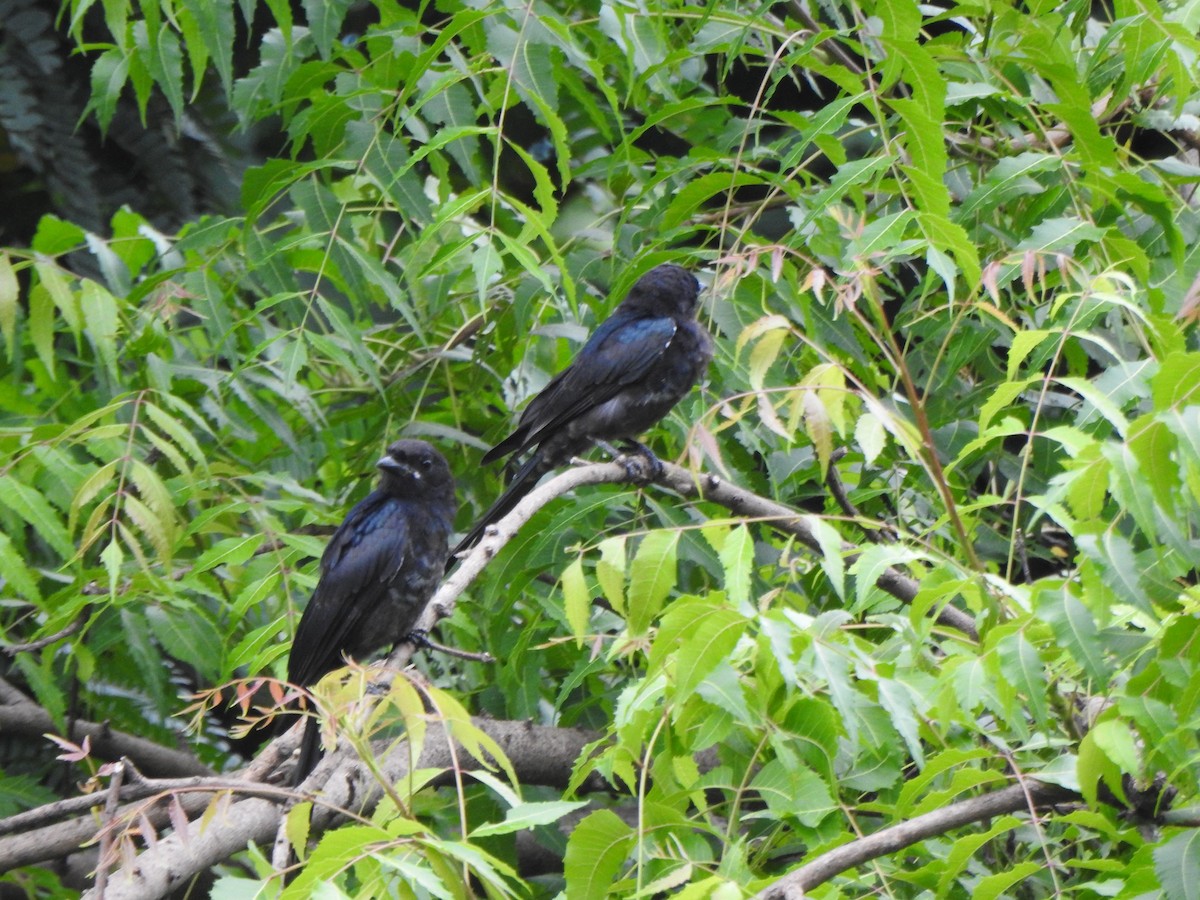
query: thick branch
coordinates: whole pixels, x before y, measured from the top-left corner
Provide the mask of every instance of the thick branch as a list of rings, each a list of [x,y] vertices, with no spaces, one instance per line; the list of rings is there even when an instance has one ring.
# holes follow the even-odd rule
[[[1079,795],[1068,789],[1040,782],[1032,781],[955,803],[882,830],[831,850],[791,872],[755,896],[754,900],[797,900],[842,872],[874,859],[896,852],[926,839],[984,819],[1025,810],[1029,811],[1079,799]]]
[[[107,724],[75,720],[70,723],[68,739],[78,744],[89,737],[92,752],[101,759],[112,760],[128,757],[146,774],[157,776],[211,775],[212,771],[187,752],[166,747],[149,740],[111,729]],[[41,741],[46,733],[57,733],[59,729],[48,712],[27,698],[6,681],[0,693],[4,702],[0,707],[0,732]]]
[[[165,896],[196,874],[218,864],[253,843],[268,844],[274,839],[287,806],[271,800],[255,798],[237,801],[207,822],[191,821],[186,833],[166,836],[138,856],[135,865],[110,873],[104,900],[148,900]],[[576,758],[596,735],[588,731],[535,726],[525,722],[474,719],[473,724],[490,735],[506,753],[522,783],[565,787]],[[322,785],[312,819],[313,835],[344,821],[348,812],[367,815],[381,797],[382,789],[362,763],[341,748],[324,759],[305,784]],[[465,772],[482,766],[460,746],[452,748],[443,730],[430,727],[418,766],[452,769],[456,764]],[[407,742],[398,742],[378,763],[388,784],[400,784],[408,770],[409,758]],[[227,790],[229,779],[216,779]],[[83,897],[98,900],[94,890]]]

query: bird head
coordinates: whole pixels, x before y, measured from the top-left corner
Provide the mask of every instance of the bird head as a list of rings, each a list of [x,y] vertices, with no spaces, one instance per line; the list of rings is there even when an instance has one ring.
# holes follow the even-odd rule
[[[453,490],[453,478],[445,458],[430,444],[422,440],[404,439],[393,443],[377,464],[381,474],[381,488],[387,492],[399,496],[434,495]]]
[[[700,289],[700,285],[695,276],[681,267],[673,264],[665,264],[655,267],[638,279],[620,305],[626,309],[662,316],[692,317],[695,313]]]

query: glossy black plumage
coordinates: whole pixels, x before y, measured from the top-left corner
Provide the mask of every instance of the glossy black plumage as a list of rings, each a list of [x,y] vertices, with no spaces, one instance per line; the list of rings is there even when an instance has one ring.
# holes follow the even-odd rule
[[[379,487],[353,508],[332,537],[321,559],[319,582],[300,620],[289,655],[288,681],[302,687],[311,685],[342,664],[345,656],[360,658],[408,636],[443,575],[456,504],[453,479],[445,459],[428,442],[401,439],[390,446],[378,465],[381,475]],[[308,719],[294,782],[300,783],[319,759],[319,730],[316,718]]]
[[[660,265],[641,277],[611,315],[598,327],[567,369],[558,374],[525,408],[514,431],[482,457],[484,463],[535,448],[498,499],[452,553],[451,558],[477,543],[486,527],[509,512],[545,473],[600,441],[632,440],[658,422],[698,381],[711,361],[713,350],[711,338],[695,319],[699,290],[697,279],[678,265]]]

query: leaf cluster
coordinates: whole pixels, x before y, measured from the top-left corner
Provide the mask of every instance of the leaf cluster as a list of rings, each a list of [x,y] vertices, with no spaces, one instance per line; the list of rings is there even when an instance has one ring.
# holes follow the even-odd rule
[[[0,253],[0,598],[0,626],[10,646],[63,636],[14,656],[6,673],[62,724],[76,711],[170,745],[181,739],[180,694],[283,671],[288,635],[313,584],[324,537],[370,486],[371,461],[399,434],[435,441],[458,476],[462,529],[494,499],[504,476],[477,464],[523,402],[549,381],[640,273],[665,260],[701,269],[710,287],[702,317],[719,345],[709,377],[647,438],[658,451],[804,514],[821,549],[815,554],[767,522],[647,487],[595,486],[547,506],[493,562],[439,631],[442,641],[498,661],[420,658],[446,722],[473,714],[594,730],[600,737],[562,786],[514,785],[495,773],[439,787],[428,773],[393,791],[370,819],[319,835],[289,896],[326,882],[346,896],[500,895],[732,897],[766,888],[804,858],[1024,778],[1070,788],[1082,804],[1041,820],[1016,814],[922,841],[819,888],[822,897],[884,890],[895,896],[1191,896],[1198,859],[1194,834],[1115,809],[1164,778],[1184,808],[1198,795],[1200,423],[1194,329],[1200,167],[1178,150],[1195,142],[1195,8],[996,2],[939,9],[885,2],[805,4],[429,3],[124,2],[102,4],[108,41],[93,48],[91,110],[103,126],[130,92],[143,112],[159,93],[180,122],[205,78],[215,82],[244,128],[277,126],[281,151],[244,174],[237,214],[200,217],[167,236],[130,208],[111,215],[105,237],[66,219],[44,217],[30,248]],[[187,742],[207,764],[230,768],[254,750],[215,716]],[[13,753],[0,781],[13,808],[54,782],[45,761]],[[282,889],[262,854],[250,853],[254,877],[222,875],[220,897]],[[554,875],[526,875],[518,833],[556,860]],[[921,581],[910,604],[877,584],[891,566]],[[935,624],[945,604],[974,617],[978,640]],[[235,35],[259,23],[255,64],[234,65]],[[72,0],[61,24],[76,38],[93,2]],[[584,783],[600,775],[610,790],[576,810]],[[399,716],[416,729],[423,704],[406,693]],[[20,85],[0,88],[0,124],[6,124]],[[66,262],[86,253],[100,274],[81,278]],[[303,844],[307,808],[296,807],[287,828]]]

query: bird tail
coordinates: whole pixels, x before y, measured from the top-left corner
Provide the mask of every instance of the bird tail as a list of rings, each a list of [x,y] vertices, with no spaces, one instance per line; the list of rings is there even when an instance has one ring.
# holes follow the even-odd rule
[[[534,453],[517,471],[503,493],[484,514],[479,521],[451,552],[446,567],[448,571],[457,560],[458,555],[473,547],[481,538],[486,528],[510,512],[536,484],[549,467],[544,464],[544,457],[540,451]]]
[[[316,766],[322,755],[320,744],[320,722],[314,713],[307,718],[301,742],[299,756],[292,780],[293,787],[299,786],[307,777]]]

